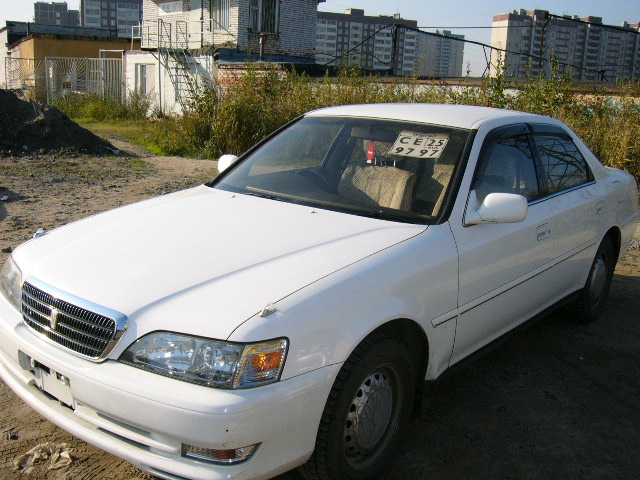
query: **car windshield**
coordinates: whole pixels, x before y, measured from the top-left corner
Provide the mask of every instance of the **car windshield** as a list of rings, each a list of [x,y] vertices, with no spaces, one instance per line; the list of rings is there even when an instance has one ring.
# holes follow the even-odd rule
[[[210,184],[213,188],[310,206],[399,221],[431,223],[439,214],[446,199],[469,137],[470,130],[435,125],[363,118],[325,117],[310,116],[300,119],[268,140],[244,158],[240,164]]]

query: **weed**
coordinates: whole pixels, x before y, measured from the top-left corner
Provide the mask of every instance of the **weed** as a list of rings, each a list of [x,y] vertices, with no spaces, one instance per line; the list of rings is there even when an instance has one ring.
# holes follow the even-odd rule
[[[402,80],[368,76],[355,67],[344,67],[335,78],[313,79],[304,74],[273,69],[262,70],[250,66],[245,74],[234,79],[230,86],[208,85],[201,87],[182,116],[164,118],[147,124],[142,143],[157,153],[214,158],[226,153],[241,154],[268,134],[307,111],[332,105],[398,102],[467,104],[518,110],[558,118],[568,124],[585,142],[604,164],[626,169],[640,180],[640,82],[620,86],[620,94],[616,97],[594,90],[587,95],[577,94],[570,78],[564,76],[555,67],[551,78],[533,78],[522,84],[509,77],[499,68],[497,76],[487,79],[479,86],[424,85],[414,79]],[[118,107],[85,98],[63,105],[64,109],[74,117],[92,116],[109,119],[137,118],[150,107],[142,97]],[[120,107],[129,113],[121,113]]]
[[[147,96],[135,93],[131,93],[127,97],[125,101],[118,101],[91,94],[74,94],[61,97],[53,104],[59,109],[63,111],[68,115],[73,118],[97,121],[134,120],[142,120],[146,118],[151,105],[151,101]]]

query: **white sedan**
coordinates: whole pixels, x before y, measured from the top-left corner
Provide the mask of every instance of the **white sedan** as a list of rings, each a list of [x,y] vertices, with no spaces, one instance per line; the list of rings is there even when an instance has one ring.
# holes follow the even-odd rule
[[[367,479],[379,475],[401,445],[402,429],[419,410],[427,385],[457,363],[527,321],[560,304],[580,323],[594,320],[605,302],[618,256],[630,242],[638,220],[638,188],[630,174],[604,166],[565,124],[547,117],[479,107],[405,104],[345,106],[312,111],[281,129],[238,158],[226,155],[219,161],[222,174],[208,184],[100,214],[41,235],[16,249],[2,270],[0,305],[0,374],[5,383],[38,412],[69,432],[160,477],[171,479],[265,479],[296,467],[310,479]]]

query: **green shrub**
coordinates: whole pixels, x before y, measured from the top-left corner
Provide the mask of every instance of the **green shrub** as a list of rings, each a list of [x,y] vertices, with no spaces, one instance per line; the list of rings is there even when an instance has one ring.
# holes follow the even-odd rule
[[[142,94],[132,93],[127,96],[126,101],[120,101],[104,98],[100,96],[92,94],[73,94],[60,97],[53,105],[71,117],[88,121],[142,120],[147,118],[151,103],[150,99]]]

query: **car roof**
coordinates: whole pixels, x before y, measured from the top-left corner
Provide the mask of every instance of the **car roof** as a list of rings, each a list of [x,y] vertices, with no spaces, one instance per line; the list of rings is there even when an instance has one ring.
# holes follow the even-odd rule
[[[324,108],[307,113],[306,115],[315,117],[322,116],[337,116],[374,118],[415,122],[442,125],[468,129],[477,128],[486,123],[502,119],[509,119],[514,122],[540,122],[561,124],[556,120],[548,117],[509,110],[485,107],[461,105],[414,103],[400,103],[396,104],[382,104],[348,105]]]

